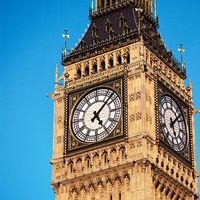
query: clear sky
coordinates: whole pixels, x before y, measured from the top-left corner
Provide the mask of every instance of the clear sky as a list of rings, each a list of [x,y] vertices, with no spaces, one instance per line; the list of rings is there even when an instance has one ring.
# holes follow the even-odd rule
[[[52,150],[53,108],[53,102],[45,96],[53,91],[54,86],[55,66],[58,62],[61,71],[61,50],[63,46],[63,41],[61,35],[64,29],[68,29],[71,36],[68,45],[69,49],[73,48],[83,33],[89,23],[88,14],[88,8],[90,4],[90,0],[24,0],[1,0],[0,5],[0,114],[0,199],[5,200],[47,200],[54,199],[54,194],[50,187],[51,179],[51,169],[50,162]],[[186,49],[186,53],[184,57],[187,63],[187,73],[188,77],[187,82],[192,79],[195,107],[200,109],[200,72],[199,57],[200,39],[199,34],[200,30],[199,15],[200,1],[191,2],[179,0],[170,0],[166,1],[158,1],[157,5],[160,25],[160,31],[163,38],[168,49],[173,50],[174,54],[179,58],[177,51],[180,43],[184,43]],[[196,132],[198,161],[200,162],[200,115],[196,117]]]

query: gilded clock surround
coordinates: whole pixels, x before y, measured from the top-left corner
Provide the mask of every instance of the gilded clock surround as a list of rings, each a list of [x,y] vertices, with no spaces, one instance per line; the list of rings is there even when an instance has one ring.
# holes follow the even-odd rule
[[[126,96],[124,90],[125,92],[126,84],[125,78],[124,76],[120,76],[112,79],[110,79],[100,82],[97,86],[96,84],[92,85],[89,86],[91,87],[84,87],[80,89],[82,90],[76,90],[71,93],[70,93],[65,96],[67,104],[68,111],[66,112],[65,113],[65,118],[67,122],[68,126],[65,133],[67,140],[63,141],[68,145],[64,145],[68,148],[64,151],[69,153],[71,152],[75,152],[78,150],[84,151],[84,147],[96,148],[98,144],[99,145],[109,145],[109,143],[112,143],[118,141],[124,140],[126,134],[124,130],[124,113],[125,109],[126,109],[124,104]],[[120,120],[116,127],[114,131],[110,134],[102,141],[97,142],[93,143],[86,143],[82,142],[75,137],[72,130],[70,122],[71,120],[71,115],[69,118],[68,115],[69,112],[73,113],[73,111],[74,107],[78,104],[81,98],[88,93],[93,90],[97,89],[99,88],[109,88],[113,90],[118,94],[121,99],[122,105],[122,111]]]
[[[178,105],[184,117],[184,119],[186,123],[187,135],[187,140],[185,148],[182,151],[178,152],[173,149],[169,144],[164,135],[163,132],[163,131],[159,124],[159,134],[160,144],[165,148],[166,148],[172,152],[173,152],[173,154],[177,156],[184,162],[188,165],[190,166],[193,164],[192,161],[191,154],[192,156],[191,149],[191,141],[188,139],[193,137],[191,137],[190,123],[191,119],[190,121],[189,108],[190,106],[185,103],[171,91],[164,86],[163,84],[159,82],[158,85],[158,99],[162,97],[164,95],[168,95],[172,98],[174,99],[174,100]]]
[[[177,103],[173,98],[173,97],[168,94],[165,94],[160,97],[159,102],[159,120],[160,128],[163,134],[165,139],[171,147],[172,148],[177,152],[183,152],[187,146],[188,144],[188,130],[184,115],[183,114]]]

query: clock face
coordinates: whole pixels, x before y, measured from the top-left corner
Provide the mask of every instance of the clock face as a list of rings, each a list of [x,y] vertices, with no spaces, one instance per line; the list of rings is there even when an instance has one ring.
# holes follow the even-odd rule
[[[174,150],[178,152],[182,151],[186,147],[187,139],[187,132],[186,123],[183,115],[179,107],[175,101],[169,96],[165,95],[160,98],[159,105],[159,120],[160,126],[166,139],[170,145]]]
[[[75,107],[72,115],[71,122],[71,126],[73,133],[80,141],[88,143],[92,143],[100,141],[104,139],[111,134],[118,124],[121,118],[122,112],[122,107],[121,100],[118,94],[114,91],[108,88],[99,88],[92,91],[85,95],[79,102]]]

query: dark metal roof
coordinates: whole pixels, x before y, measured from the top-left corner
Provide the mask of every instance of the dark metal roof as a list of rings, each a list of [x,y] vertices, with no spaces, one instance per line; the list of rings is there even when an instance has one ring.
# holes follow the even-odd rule
[[[156,19],[145,12],[142,12],[139,18],[139,12],[136,12],[135,5],[130,5],[112,11],[107,13],[101,14],[91,18],[91,23],[83,38],[74,50],[67,56],[62,58],[62,63],[72,63],[90,56],[95,54],[105,52],[105,49],[110,50],[117,47],[126,45],[132,41],[137,41],[137,40],[141,34],[144,40],[149,47],[158,57],[165,62],[169,62],[173,63],[173,68],[181,77],[186,78],[186,74],[185,70],[181,64],[173,58],[173,56],[165,47],[158,31],[157,32],[158,24],[158,19]],[[120,26],[120,18],[123,17],[125,23],[129,31],[125,32],[123,30],[124,26]],[[113,35],[110,39],[108,30],[106,30],[106,24],[109,23],[112,29]],[[97,29],[94,37],[93,28]],[[95,37],[99,40],[94,42]],[[140,28],[138,27],[140,22]]]
[[[92,30],[95,25],[97,32],[97,36],[100,42],[107,40],[109,40],[109,34],[106,30],[106,22],[109,21],[114,32],[115,38],[123,33],[123,29],[124,28],[120,27],[119,22],[120,16],[123,16],[128,26],[129,30],[133,30],[137,28],[134,10],[130,7],[126,7],[121,10],[118,10],[114,12],[110,13],[106,15],[101,16],[97,18],[92,21],[88,30],[82,40],[85,44],[87,46],[93,45],[93,39]],[[80,43],[76,48],[75,50],[79,49],[80,47]]]

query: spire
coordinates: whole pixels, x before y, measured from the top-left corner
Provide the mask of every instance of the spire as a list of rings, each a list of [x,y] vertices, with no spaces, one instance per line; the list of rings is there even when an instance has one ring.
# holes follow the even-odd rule
[[[190,79],[188,86],[186,88],[187,91],[190,95],[192,99],[192,81]]]
[[[156,0],[152,0],[154,1],[153,6],[153,12],[151,13],[154,13],[154,18],[157,18],[157,9]]]
[[[180,48],[179,46],[178,51],[181,57],[181,63],[183,66],[183,55],[185,52],[185,48],[184,50],[183,44],[180,44]]]
[[[62,34],[62,38],[64,39],[64,48],[62,50],[62,60],[64,60],[67,56],[67,39],[71,38],[70,37],[69,33],[68,35],[68,30],[64,30],[64,34]]]
[[[55,78],[55,88],[58,87],[58,82],[59,82],[58,78],[59,70],[58,72],[59,68],[58,70],[58,64],[56,64]]]
[[[95,0],[92,0],[91,5],[92,12],[96,11],[95,10]]]

